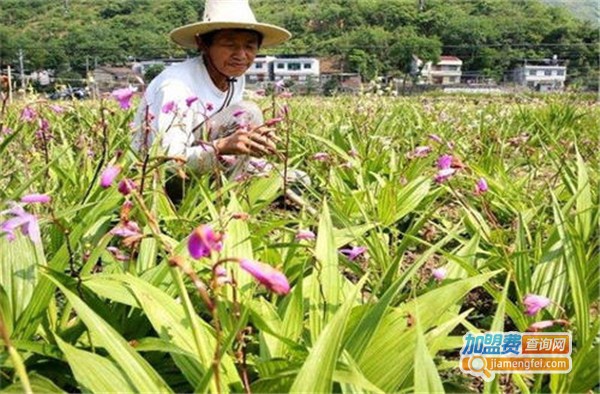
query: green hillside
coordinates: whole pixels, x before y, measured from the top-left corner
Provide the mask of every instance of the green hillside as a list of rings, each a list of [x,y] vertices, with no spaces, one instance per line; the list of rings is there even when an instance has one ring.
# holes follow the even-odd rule
[[[567,9],[571,12],[577,17],[584,20],[588,20],[593,22],[597,24],[600,18],[600,3],[596,0],[542,0],[546,3],[550,5]]]
[[[464,62],[464,69],[501,80],[523,59],[558,57],[569,61],[569,78],[585,80],[598,68],[598,30],[595,24],[578,19],[567,10],[559,7],[551,7],[537,0],[425,0],[420,3],[415,0],[292,0],[283,3],[279,0],[250,0],[259,20],[285,26],[295,35],[289,42],[273,50],[280,54],[308,54],[318,56],[339,56],[346,71],[358,72],[368,79],[381,75],[399,74],[407,71],[413,54],[428,60],[435,60],[442,54],[459,56]],[[200,0],[66,0],[50,2],[46,0],[2,0],[0,11],[0,66],[11,64],[18,67],[19,50],[23,54],[25,69],[50,68],[62,72],[84,73],[87,67],[97,64],[124,64],[134,59],[148,59],[160,57],[180,57],[189,54],[169,42],[167,35],[171,29],[200,19],[204,2]]]

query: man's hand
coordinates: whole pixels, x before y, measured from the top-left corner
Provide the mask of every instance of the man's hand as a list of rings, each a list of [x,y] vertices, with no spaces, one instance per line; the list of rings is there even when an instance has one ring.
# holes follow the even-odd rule
[[[250,155],[256,157],[261,157],[276,154],[277,150],[275,143],[276,137],[272,134],[274,129],[262,126],[249,131],[243,128],[237,130],[229,136],[215,140],[214,145],[217,150],[218,154],[229,155]]]

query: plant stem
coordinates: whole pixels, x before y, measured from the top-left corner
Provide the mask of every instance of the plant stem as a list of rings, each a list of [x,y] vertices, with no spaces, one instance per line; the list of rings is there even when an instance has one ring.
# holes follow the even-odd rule
[[[24,393],[29,394],[33,394],[26,370],[22,359],[16,349],[12,346],[7,330],[0,315],[0,335],[1,335],[10,357],[13,363],[14,369],[22,384]]]

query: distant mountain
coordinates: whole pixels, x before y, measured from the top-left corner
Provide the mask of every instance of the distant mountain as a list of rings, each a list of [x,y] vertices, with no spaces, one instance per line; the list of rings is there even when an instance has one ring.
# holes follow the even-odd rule
[[[569,10],[577,17],[584,20],[594,21],[598,23],[600,16],[600,0],[543,0],[541,1],[549,5],[565,8]]]

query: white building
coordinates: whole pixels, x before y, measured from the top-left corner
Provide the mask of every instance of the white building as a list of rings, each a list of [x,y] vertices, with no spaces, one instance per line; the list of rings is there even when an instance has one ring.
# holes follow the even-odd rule
[[[560,64],[560,61],[555,58],[539,61],[526,60],[522,66],[515,69],[514,74],[515,82],[523,86],[526,86],[532,89],[543,92],[563,90],[567,72],[565,64]]]
[[[246,73],[246,80],[250,83],[255,83],[265,81],[292,80],[300,82],[305,82],[311,77],[316,79],[319,78],[320,70],[319,59],[307,57],[281,58],[270,57],[256,57],[253,64]]]
[[[421,78],[424,83],[440,85],[451,85],[460,83],[462,72],[462,60],[454,56],[441,56],[439,61],[435,65],[431,62],[426,62],[421,71]]]

